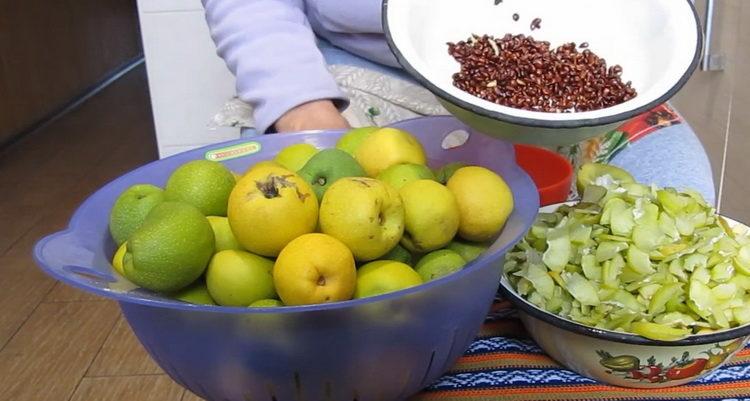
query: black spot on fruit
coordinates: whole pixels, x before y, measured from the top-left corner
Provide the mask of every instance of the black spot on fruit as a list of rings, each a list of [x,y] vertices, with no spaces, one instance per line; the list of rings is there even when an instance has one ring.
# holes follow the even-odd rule
[[[266,199],[270,199],[280,197],[280,189],[285,188],[294,188],[299,199],[304,202],[306,198],[310,196],[310,194],[302,193],[295,183],[288,179],[293,175],[274,175],[270,174],[264,181],[256,181],[256,186]]]
[[[268,180],[264,181],[256,181],[256,185],[257,189],[261,192],[266,199],[270,199],[275,198],[280,196],[279,189],[275,184],[273,177]]]

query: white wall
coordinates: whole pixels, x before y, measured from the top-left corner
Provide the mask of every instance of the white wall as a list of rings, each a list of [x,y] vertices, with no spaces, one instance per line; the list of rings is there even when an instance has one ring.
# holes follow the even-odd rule
[[[235,94],[234,78],[220,57],[216,55],[215,46],[210,37],[200,0],[138,0],[139,15],[159,154],[161,158],[180,152],[209,144],[239,138],[240,129],[231,127],[209,128],[209,123],[213,115],[220,110],[223,104]]]

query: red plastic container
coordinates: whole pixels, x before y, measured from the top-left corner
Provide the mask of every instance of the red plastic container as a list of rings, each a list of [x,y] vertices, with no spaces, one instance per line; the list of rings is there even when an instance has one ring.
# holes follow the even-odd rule
[[[540,200],[540,205],[543,206],[567,201],[568,196],[571,188],[573,177],[573,168],[570,162],[562,156],[556,153],[546,149],[529,145],[515,144],[516,161],[518,165],[530,175],[538,189]]]

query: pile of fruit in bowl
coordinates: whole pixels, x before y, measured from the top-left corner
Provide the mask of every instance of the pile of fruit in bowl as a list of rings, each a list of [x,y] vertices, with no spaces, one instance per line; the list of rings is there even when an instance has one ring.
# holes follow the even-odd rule
[[[612,166],[583,165],[577,183],[584,193],[580,202],[558,205],[542,210],[528,234],[505,257],[503,290],[520,310],[522,319],[533,338],[554,358],[580,373],[608,383],[636,387],[672,386],[694,380],[720,366],[747,341],[750,328],[750,228],[720,215],[695,191],[642,185],[636,182],[627,172]]]
[[[423,284],[461,270],[464,265],[479,256],[502,229],[514,206],[512,192],[502,177],[486,167],[453,162],[430,170],[423,147],[417,138],[401,129],[367,127],[351,131],[340,138],[335,147],[319,149],[309,143],[290,144],[271,159],[254,163],[239,175],[216,161],[200,160],[184,163],[172,172],[163,189],[151,184],[135,184],[120,194],[110,213],[109,230],[118,247],[112,262],[115,269],[135,285],[188,302],[229,306],[273,307],[321,304],[375,296]]]
[[[405,120],[383,129],[266,135],[215,144],[151,162],[117,178],[96,191],[79,206],[66,229],[43,238],[35,245],[34,256],[41,269],[53,278],[80,289],[118,302],[122,315],[150,356],[172,379],[204,400],[244,400],[248,399],[366,401],[405,399],[431,384],[453,366],[475,338],[497,294],[502,256],[528,231],[538,210],[538,193],[533,181],[514,160],[514,146],[476,133],[449,115]]]

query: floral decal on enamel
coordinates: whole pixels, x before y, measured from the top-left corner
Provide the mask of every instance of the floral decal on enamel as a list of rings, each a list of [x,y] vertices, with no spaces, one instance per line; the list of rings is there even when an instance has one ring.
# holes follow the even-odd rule
[[[663,383],[678,380],[683,380],[696,377],[709,370],[723,363],[738,350],[742,347],[744,339],[736,339],[722,344],[718,343],[696,356],[691,356],[689,352],[685,352],[678,358],[673,356],[669,362],[657,362],[656,357],[652,355],[644,361],[633,355],[614,355],[604,350],[596,351],[601,366],[605,368],[605,372],[629,380],[653,383]]]

